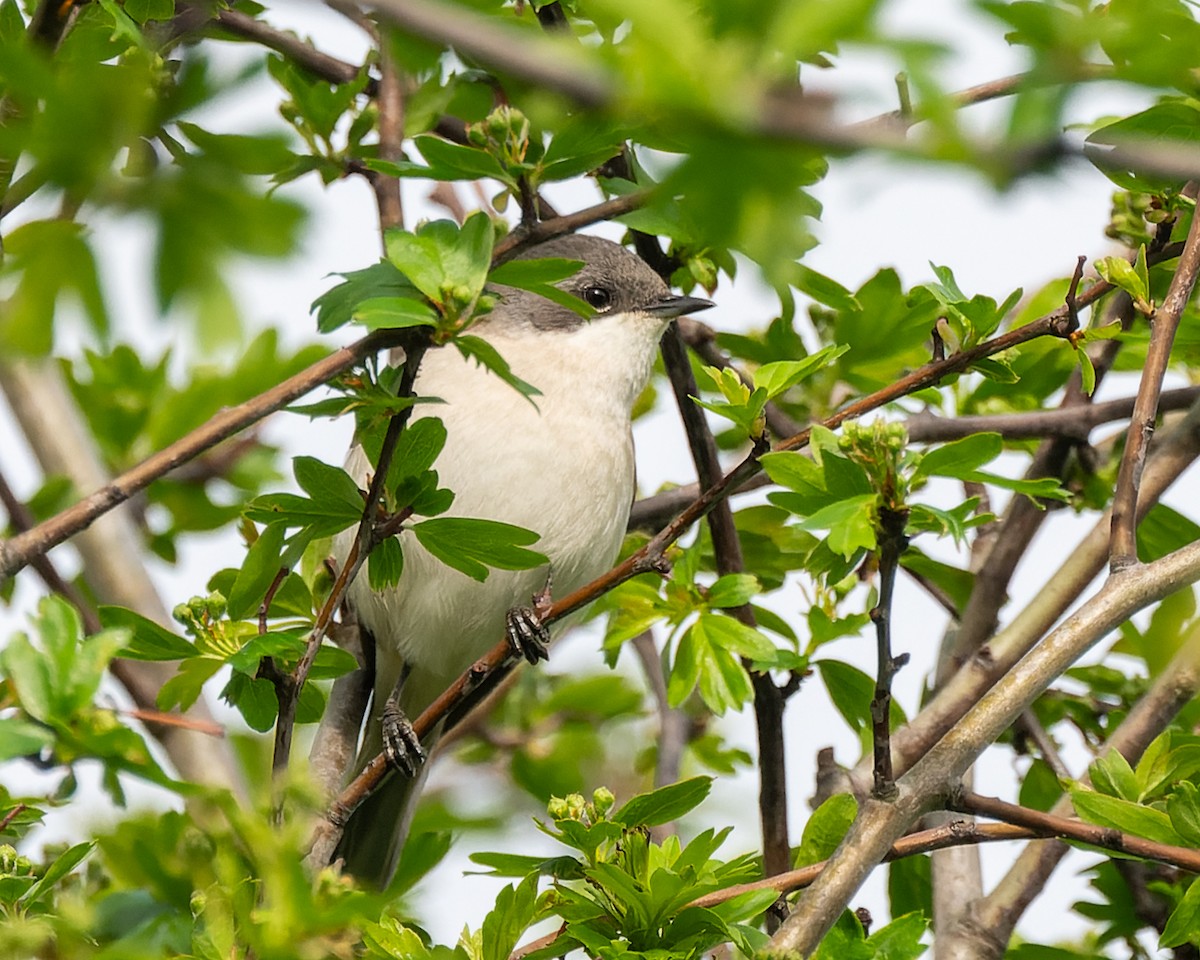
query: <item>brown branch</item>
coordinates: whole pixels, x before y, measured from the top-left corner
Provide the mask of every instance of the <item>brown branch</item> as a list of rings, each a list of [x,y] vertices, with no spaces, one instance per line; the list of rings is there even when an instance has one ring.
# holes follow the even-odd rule
[[[279,701],[279,711],[276,725],[273,771],[277,776],[287,768],[296,713],[301,692],[335,612],[341,605],[350,584],[366,562],[372,549],[384,538],[380,533],[394,534],[399,528],[376,526],[375,516],[382,498],[396,444],[414,409],[411,403],[390,418],[367,494],[354,542],[330,593],[322,607],[306,640],[306,649],[292,674],[282,686],[284,694]],[[424,342],[407,345],[404,368],[397,392],[399,398],[411,397],[418,370],[427,346]],[[406,520],[412,511],[401,511]]]
[[[64,579],[48,556],[39,554],[30,564],[49,590],[67,600],[79,613],[87,634],[97,633],[103,628],[98,615],[93,605],[76,585]],[[11,528],[15,531],[25,531],[36,525],[36,519],[30,510],[14,493],[2,472],[0,472],[0,503],[7,513]]]
[[[453,8],[423,0],[374,0],[373,5],[381,18],[411,34],[433,42],[447,44],[459,52],[501,69],[507,74],[565,95],[585,106],[603,107],[611,103],[615,94],[613,77],[579,60],[578,51],[553,39],[511,27],[495,18],[478,15],[463,8]]]
[[[874,780],[872,795],[878,800],[891,800],[898,791],[894,783],[890,740],[891,686],[896,670],[908,660],[907,655],[893,657],[891,641],[891,613],[895,582],[900,556],[908,543],[904,533],[909,511],[892,509],[885,506],[880,508],[878,525],[879,549],[879,600],[869,613],[876,630],[877,678],[870,709],[873,736]]]
[[[1036,838],[1054,834],[1005,823],[980,825],[964,820],[954,820],[935,828],[915,832],[897,841],[884,859],[889,862],[956,846]],[[829,861],[820,861],[801,868],[790,870],[756,881],[731,886],[705,895],[690,902],[684,907],[711,908],[748,893],[769,889],[784,895],[810,886],[821,874]],[[562,934],[558,931],[523,945],[511,954],[509,960],[518,960],[552,945]]]
[[[385,45],[380,46],[381,77],[376,100],[378,112],[379,159],[396,163],[403,159],[402,143],[404,136],[404,83],[398,67]],[[381,241],[385,240],[386,230],[403,227],[403,213],[399,178],[375,171],[369,171],[368,178],[375,195],[379,216]]]
[[[231,34],[255,42],[276,52],[318,77],[334,84],[352,83],[362,72],[360,66],[324,53],[293,34],[278,30],[251,16],[232,9],[223,9],[216,14],[215,23]]]
[[[787,805],[785,744],[782,727],[784,700],[769,673],[750,672],[754,695],[760,785],[759,809],[763,846],[764,874],[771,875],[782,872],[790,863]],[[673,322],[662,339],[664,364],[673,389],[700,484],[708,489],[719,482],[722,473],[715,442],[702,410],[691,398],[699,393],[678,324]],[[722,499],[707,516],[718,575],[743,572],[744,562],[740,541],[727,499]],[[726,612],[748,627],[755,628],[757,623],[749,603]]]
[[[939,665],[939,675],[944,677],[968,660],[994,629],[998,612],[1006,600],[1008,586],[1019,562],[1028,555],[1028,548],[1048,513],[1026,497],[1014,497],[1009,503],[962,615],[953,647],[947,650]],[[1041,443],[1025,473],[1026,478],[1035,479],[1047,476],[1061,476],[1071,453],[1079,445],[1067,438]],[[1089,352],[1099,385],[1113,364],[1121,345],[1119,340],[1108,340]],[[1085,408],[1092,404],[1092,396],[1083,392],[1081,372],[1077,369],[1070,378],[1060,406],[1062,410]],[[1135,312],[1129,297],[1119,291],[1110,302],[1106,317],[1118,319],[1124,330],[1134,322]],[[1179,256],[1182,244],[1169,244],[1169,231],[1161,235],[1164,242],[1148,251],[1148,261],[1157,263]],[[1068,325],[1084,304],[1076,291],[1067,298]]]
[[[670,706],[662,659],[655,645],[652,632],[647,630],[633,639],[630,643],[642,664],[643,670],[655,701],[659,722],[658,735],[655,739],[656,759],[654,783],[656,787],[666,786],[679,781],[682,755],[688,741],[691,725],[686,712],[680,708]]]
[[[1182,314],[1190,299],[1200,270],[1200,218],[1193,218],[1182,255],[1161,308],[1153,312],[1151,338],[1115,488],[1112,510],[1112,536],[1109,563],[1114,572],[1137,563],[1135,531],[1138,493],[1150,438],[1153,432],[1164,377],[1174,339]],[[1195,196],[1197,184],[1193,182],[1184,189]]]
[[[647,203],[651,195],[650,191],[644,190],[612,198],[574,213],[552,218],[529,224],[524,224],[496,243],[493,256],[494,263],[504,262],[517,252],[530,246],[561,236],[597,222],[614,219],[639,208]]]
[[[1054,841],[1027,844],[1014,864],[991,892],[973,904],[969,913],[962,916],[956,926],[942,936],[944,952],[950,960],[1000,960],[1018,920],[1035,897],[1042,892],[1054,870],[1067,852],[1067,845]],[[1136,764],[1148,745],[1165,729],[1200,688],[1200,630],[1195,630],[1174,655],[1168,665],[1108,739],[1104,752],[1118,751],[1132,766]],[[1066,816],[1072,812],[1070,797],[1064,794],[1052,808],[1051,814]],[[1079,780],[1086,785],[1086,774]]]
[[[185,462],[283,407],[362,361],[368,355],[411,340],[413,334],[408,331],[384,330],[371,333],[350,345],[336,351],[250,400],[218,412],[203,425],[143,461],[82,500],[29,530],[0,543],[0,580],[10,577],[38,556],[88,527],[93,521]]]
[[[982,796],[972,792],[964,792],[951,798],[950,809],[982,816],[1060,837],[1169,864],[1194,873],[1200,873],[1200,850],[1176,846],[1142,838],[1110,828],[1027,808],[995,798]]]

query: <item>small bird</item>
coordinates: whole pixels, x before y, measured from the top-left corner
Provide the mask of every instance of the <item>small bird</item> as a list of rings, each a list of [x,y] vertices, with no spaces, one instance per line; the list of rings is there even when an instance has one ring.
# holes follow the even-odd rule
[[[428,351],[414,383],[417,395],[441,397],[446,405],[419,405],[414,416],[439,416],[447,429],[447,441],[434,466],[443,485],[456,493],[449,515],[490,519],[529,528],[541,537],[532,547],[549,558],[549,567],[517,571],[493,570],[482,584],[441,563],[422,548],[410,532],[401,532],[404,570],[396,586],[375,593],[361,575],[350,588],[349,601],[361,625],[374,639],[376,673],[372,706],[357,763],[359,770],[384,747],[384,715],[416,717],[469,665],[504,637],[508,611],[529,601],[552,573],[555,592],[571,592],[612,567],[622,541],[635,489],[630,409],[648,382],[659,341],[670,319],[714,305],[708,300],[676,295],[644,261],[618,244],[591,236],[569,235],[529,248],[522,258],[565,258],[583,262],[581,270],[557,285],[589,305],[595,312],[589,319],[530,291],[495,286],[498,303],[471,331],[494,346],[516,375],[541,390],[532,402],[487,369],[450,348]],[[393,774],[351,815],[337,853],[347,871],[366,883],[385,888],[394,873],[423,778]],[[372,467],[358,446],[348,458],[347,469],[364,487]],[[433,732],[422,745],[429,751],[440,731]]]

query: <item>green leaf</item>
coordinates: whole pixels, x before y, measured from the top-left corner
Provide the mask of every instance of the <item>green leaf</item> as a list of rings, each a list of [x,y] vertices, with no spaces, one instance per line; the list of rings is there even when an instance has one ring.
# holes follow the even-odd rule
[[[664,824],[678,819],[698,806],[709,794],[713,781],[712,777],[693,777],[632,798],[611,815],[610,819],[629,828]]]
[[[413,297],[394,296],[388,297],[370,298],[359,303],[353,310],[351,316],[355,323],[369,330],[406,328],[417,326],[437,326],[438,315],[428,303]]]
[[[776,649],[769,639],[757,630],[744,624],[730,616],[707,613],[701,613],[693,629],[698,634],[697,641],[714,647],[718,647],[752,660],[768,660],[772,658]]]
[[[55,741],[54,733],[46,726],[13,717],[0,717],[0,761],[5,761],[25,757],[38,755],[43,749],[52,746]]]
[[[1070,791],[1073,804],[1080,817],[1089,822],[1105,827],[1109,827],[1141,837],[1172,845],[1184,845],[1184,841],[1175,831],[1166,812],[1126,800],[1082,788],[1075,788]]]
[[[828,346],[800,361],[778,361],[762,365],[754,373],[754,386],[763,388],[766,392],[768,399],[774,398],[796,384],[834,362],[850,349],[845,346]]]
[[[270,681],[264,678],[255,678],[236,671],[231,674],[229,681],[221,694],[221,698],[238,709],[248,726],[261,733],[269,731],[272,727],[278,714],[278,701],[274,687]],[[302,722],[297,715],[297,722]]]
[[[819,672],[834,706],[854,731],[859,732],[869,727],[871,723],[869,705],[873,696],[874,682],[869,676],[857,668],[837,660],[821,659],[813,663]]]
[[[799,868],[828,859],[841,842],[857,815],[858,806],[853,794],[835,794],[824,801],[812,814],[804,826],[802,838],[794,858],[793,867]]]
[[[847,498],[820,509],[799,525],[802,530],[829,530],[828,545],[832,551],[849,559],[860,549],[873,550],[876,546],[875,508],[877,496],[872,493]]]
[[[369,585],[373,591],[382,591],[398,584],[403,571],[403,554],[400,540],[395,537],[389,537],[376,545],[367,561]]]
[[[596,312],[589,304],[557,286],[557,284],[575,274],[583,266],[583,262],[578,260],[555,258],[537,259],[513,259],[498,266],[490,273],[490,279],[493,284],[509,286],[533,292],[571,310],[586,319],[592,318]]]
[[[723,575],[706,590],[706,599],[709,605],[716,608],[731,608],[741,606],[749,602],[752,597],[761,592],[761,586],[754,574],[739,573]]]
[[[1102,793],[1136,802],[1140,799],[1141,791],[1135,773],[1119,750],[1108,750],[1088,767],[1090,779],[1095,789]]]
[[[1193,782],[1183,781],[1170,793],[1167,802],[1167,810],[1173,829],[1192,847],[1200,846],[1200,789]]]
[[[514,374],[509,365],[490,342],[473,335],[460,335],[454,339],[453,343],[465,357],[473,358],[532,402],[532,397],[541,395],[541,391],[535,386],[523,380]]]
[[[158,624],[129,609],[116,606],[102,605],[97,609],[101,622],[107,628],[121,628],[129,631],[130,641],[120,652],[120,656],[138,660],[161,661],[186,659],[197,655],[196,647],[190,642]]]
[[[69,726],[76,715],[91,705],[109,663],[131,639],[125,629],[108,629],[84,640],[81,618],[77,611],[57,595],[41,598],[33,621],[40,645],[36,646],[23,634],[16,634],[0,652],[0,668],[16,689],[21,705],[31,718],[53,726]]]
[[[1106,257],[1095,262],[1095,268],[1102,278],[1129,294],[1136,304],[1148,305],[1150,297],[1149,286],[1141,271],[1122,257]],[[1144,246],[1139,249],[1139,260],[1144,254]]]
[[[293,470],[298,484],[314,501],[334,503],[341,507],[357,511],[361,516],[364,500],[357,484],[343,468],[331,465],[312,457],[301,456],[293,459]]]
[[[57,883],[66,876],[87,857],[96,845],[96,841],[86,841],[74,845],[57,857],[47,868],[42,877],[19,898],[20,903],[27,905],[35,903],[52,890]]]
[[[443,422],[436,417],[422,417],[408,424],[397,440],[389,473],[389,485],[393,492],[402,480],[419,476],[431,469],[446,442],[447,432]]]
[[[849,290],[836,281],[801,264],[797,264],[791,279],[792,284],[817,302],[837,310],[845,311],[852,310],[861,310],[861,304]]]
[[[280,561],[285,533],[283,524],[267,525],[252,545],[228,595],[228,614],[232,620],[246,619],[257,608],[280,570]]]
[[[1076,355],[1080,366],[1081,378],[1081,386],[1085,395],[1093,396],[1096,385],[1096,373],[1095,368],[1088,353],[1085,349],[1076,349]]]
[[[922,456],[914,472],[914,479],[923,476],[942,476],[960,479],[999,456],[1003,448],[1002,438],[997,433],[978,433],[930,450]]]
[[[467,218],[459,231],[457,239],[446,262],[450,278],[458,288],[463,288],[466,295],[458,294],[462,301],[472,300],[481,293],[487,280],[491,262],[495,232],[492,219],[485,211],[478,211]]]
[[[46,355],[53,346],[54,325],[60,299],[66,292],[75,294],[95,332],[106,337],[109,327],[109,320],[92,251],[84,236],[84,227],[73,220],[34,220],[15,228],[4,236],[5,256],[0,278],[17,277],[16,289],[6,301],[0,315],[0,350],[6,354]],[[70,264],[70,270],[64,270],[63,264]]]
[[[505,170],[494,156],[480,149],[452,143],[431,135],[423,135],[414,138],[414,144],[429,165],[429,169],[420,175],[437,180],[476,180],[482,178],[491,178],[515,186]]]
[[[532,874],[516,887],[509,886],[500,891],[493,908],[483,920],[481,932],[482,960],[506,960],[517,944],[518,940],[534,919],[537,896],[537,876]]]
[[[443,303],[443,290],[448,279],[442,251],[434,238],[426,233],[413,233],[393,228],[385,233],[385,248],[388,261],[400,271],[424,296],[435,303]],[[423,304],[427,312],[433,315],[427,304]],[[396,307],[396,311],[402,311],[403,307]],[[413,301],[418,305],[422,301]]]
[[[488,567],[510,570],[521,570],[537,567],[548,562],[543,554],[527,549],[527,545],[538,542],[538,534],[517,526],[485,519],[439,517],[414,524],[412,529],[421,545],[442,562],[479,581],[485,580],[489,572]]]
[[[867,944],[873,949],[872,960],[915,960],[926,952],[926,946],[920,942],[930,925],[922,913],[914,912],[896,918],[867,937]]]
[[[1167,949],[1200,940],[1200,883],[1193,879],[1187,890],[1167,920],[1159,941],[1160,948]]]

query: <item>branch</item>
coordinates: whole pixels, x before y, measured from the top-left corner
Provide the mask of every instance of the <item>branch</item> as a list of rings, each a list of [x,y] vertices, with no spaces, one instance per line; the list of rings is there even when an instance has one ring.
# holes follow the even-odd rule
[[[996,432],[1006,439],[1029,439],[1043,437],[1063,437],[1083,441],[1096,426],[1126,418],[1131,414],[1135,400],[1133,396],[1101,403],[1054,410],[1041,410],[1007,414],[953,417],[941,417],[925,411],[902,420],[911,441],[921,443],[948,442],[981,432]],[[628,530],[658,530],[701,494],[700,485],[693,483],[670,489],[635,501],[628,523]],[[1200,396],[1200,386],[1163,391],[1159,406],[1160,412],[1188,409]],[[731,493],[745,493],[770,484],[769,478],[759,474]],[[934,597],[945,606],[944,597]],[[768,414],[768,426],[774,429]]]
[[[403,160],[404,119],[405,111],[403,79],[393,58],[384,45],[379,46],[381,76],[376,100],[378,112],[379,159],[391,162]],[[403,227],[403,213],[399,178],[375,171],[368,171],[367,177],[374,192],[379,215],[381,242],[385,242],[386,230]]]
[[[1198,541],[1150,564],[1113,573],[1096,594],[998,682],[899,782],[900,796],[891,805],[868,800],[822,876],[805,895],[772,942],[769,950],[776,955],[795,953],[806,957],[815,949],[869,873],[920,814],[938,805],[951,785],[1039,694],[1097,641],[1141,609],[1200,579],[1200,545]]]
[[[892,734],[893,761],[902,772],[927,753],[936,742],[954,727],[989,689],[1031,651],[1102,570],[1107,557],[1110,520],[1106,512],[1054,573],[1048,575],[1044,586],[1013,621],[973,654],[908,724]],[[1151,453],[1138,510],[1145,512],[1200,453],[1200,404],[1193,406],[1181,424]],[[870,789],[870,765],[864,759],[851,774],[859,795]]]
[[[656,704],[659,718],[659,734],[655,741],[656,759],[654,784],[656,788],[673,784],[679,780],[682,755],[688,741],[691,724],[686,712],[680,708],[670,707],[662,660],[654,643],[653,633],[646,631],[629,641],[640,660]]]
[[[787,804],[785,743],[782,728],[784,700],[769,673],[750,672],[754,693],[760,787],[759,809],[763,846],[763,865],[765,875],[780,873],[790,865],[790,855]],[[672,323],[663,338],[662,349],[665,367],[674,392],[701,486],[712,487],[722,477],[716,444],[702,410],[691,398],[699,393],[678,323]],[[708,515],[707,520],[712,538],[716,568],[719,575],[743,572],[744,563],[741,544],[727,499],[723,499]],[[748,603],[726,612],[751,629],[757,627],[757,621]]]
[[[109,475],[58,364],[49,360],[0,363],[0,383],[10,408],[46,476],[66,475],[76,490],[103,484]],[[123,605],[158,623],[170,623],[170,618],[141,558],[139,533],[128,513],[119,510],[83,532],[74,542],[82,561],[83,577],[97,602]],[[162,745],[179,774],[190,781],[241,788],[241,776],[225,746],[176,725],[155,725],[151,732]],[[116,659],[111,669],[139,710],[154,711],[159,690],[175,673],[174,665]],[[198,701],[188,713],[206,724],[212,720],[206,704]],[[18,533],[9,543],[30,537],[40,526],[30,524],[29,530]],[[32,555],[39,562],[47,557],[43,550]],[[0,540],[0,556],[6,545]],[[85,623],[95,622],[85,615]]]
[[[343,84],[353,82],[362,72],[360,66],[324,53],[293,34],[275,29],[262,21],[233,9],[224,9],[217,12],[215,19],[216,24],[231,34],[257,43],[280,54],[320,78],[335,84]],[[367,93],[374,95],[374,89],[369,88]]]
[[[975,814],[1033,830],[1049,832],[1056,836],[1172,865],[1194,873],[1200,873],[1200,851],[1152,841],[1116,830],[1028,808],[971,792],[965,792],[953,797],[950,808],[959,812]]]
[[[1183,312],[1192,294],[1200,269],[1200,218],[1193,217],[1183,252],[1162,306],[1154,312],[1151,322],[1152,332],[1129,431],[1117,478],[1112,508],[1112,540],[1110,548],[1110,567],[1114,571],[1137,563],[1135,529],[1138,493],[1149,441],[1154,429],[1159,397],[1174,338]],[[1194,197],[1198,185],[1193,181],[1184,190]]]
[[[940,951],[947,960],[1001,960],[1018,920],[1035,897],[1043,891],[1051,875],[1068,850],[1064,843],[1042,842],[1027,845],[1008,872],[988,895],[977,901],[952,929],[942,934]],[[1101,755],[1117,750],[1132,766],[1136,764],[1150,742],[1164,730],[1200,689],[1200,630],[1194,630],[1150,688],[1110,736]],[[1064,794],[1049,812],[1063,818],[1072,812],[1070,797]],[[1085,785],[1088,781],[1086,774],[1078,780]]]
[[[898,840],[884,859],[889,862],[957,846],[1034,838],[1051,834],[1005,823],[981,825],[956,818],[939,827],[915,832]],[[783,895],[809,887],[822,873],[829,861],[820,861],[809,865],[755,881],[731,886],[705,895],[685,905],[684,909],[691,907],[709,909],[745,894],[765,890],[773,890]],[[561,934],[556,932],[523,945],[511,954],[509,960],[519,960],[554,944]]]
[[[206,423],[119,476],[84,499],[28,531],[0,543],[0,580],[10,577],[38,556],[85,529],[94,521],[176,467],[283,407],[362,361],[367,356],[411,339],[411,333],[401,330],[376,331],[346,347],[340,349],[252,399],[220,411]]]
[[[492,68],[543,89],[556,92],[584,107],[600,111],[615,108],[625,94],[614,74],[580,60],[578,49],[500,22],[495,17],[437,4],[429,0],[375,0],[374,6],[380,16],[409,33],[439,44],[446,44]],[[803,143],[832,150],[853,151],[880,149],[908,156],[942,160],[923,146],[909,143],[903,130],[881,123],[846,125],[834,120],[834,105],[830,98],[805,94],[797,88],[770,90],[735,119],[699,116],[699,120],[718,123],[741,134]],[[1014,175],[1042,168],[1049,160],[1083,155],[1094,163],[1171,177],[1194,178],[1200,171],[1200,149],[1190,145],[1145,144],[1134,141],[1106,149],[1054,137],[1041,142],[1010,147],[1001,142],[977,143],[967,153],[985,157]],[[698,118],[684,114],[678,118],[684,122]]]
[[[522,225],[496,243],[493,260],[495,265],[510,259],[517,252],[533,245],[567,234],[594,223],[618,217],[644,206],[652,195],[650,190],[642,190],[613,198],[571,214]]]
[[[899,559],[908,542],[904,533],[909,511],[882,507],[879,512],[879,596],[877,604],[870,610],[870,618],[876,627],[877,678],[870,709],[872,719],[874,784],[872,795],[878,800],[888,800],[895,796],[890,739],[891,683],[896,671],[908,660],[907,655],[893,658],[891,643],[891,608]]]

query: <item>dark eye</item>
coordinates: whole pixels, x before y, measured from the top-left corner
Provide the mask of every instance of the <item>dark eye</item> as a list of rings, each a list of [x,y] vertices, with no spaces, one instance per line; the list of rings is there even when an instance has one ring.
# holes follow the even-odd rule
[[[611,293],[608,289],[598,286],[593,285],[585,288],[582,292],[582,299],[597,311],[602,311],[607,309],[611,305],[612,297]]]

